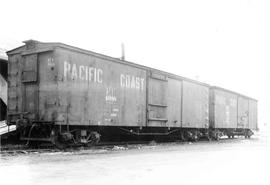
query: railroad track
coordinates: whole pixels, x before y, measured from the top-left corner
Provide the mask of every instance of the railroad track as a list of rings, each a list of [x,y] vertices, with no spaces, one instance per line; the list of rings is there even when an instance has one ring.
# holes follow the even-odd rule
[[[128,142],[106,142],[100,143],[94,146],[72,146],[67,148],[63,150],[56,148],[53,144],[49,144],[41,145],[37,148],[34,148],[30,146],[24,145],[26,144],[12,145],[4,145],[0,146],[0,153],[1,155],[6,154],[19,154],[38,153],[51,152],[68,151],[85,150],[94,149],[92,150],[98,149],[112,149],[115,147],[125,147],[128,145],[137,145],[142,144],[140,145],[145,145],[149,144],[149,141],[139,141],[141,142],[135,141],[130,141]]]
[[[53,145],[51,144],[47,144],[41,145],[37,148],[32,148],[26,145],[21,144],[19,145],[2,145],[0,148],[0,155],[17,155],[35,153],[43,153],[64,152],[69,152],[85,150],[99,150],[103,149],[108,150],[124,150],[128,149],[139,148],[145,146],[149,146],[173,144],[201,144],[212,143],[216,143],[216,141],[211,141],[201,140],[197,142],[177,141],[176,143],[175,141],[171,142],[166,141],[162,142],[148,141],[139,141],[117,142],[106,142],[100,143],[94,146],[79,146],[69,147],[63,150],[61,150],[57,148]],[[239,138],[232,139],[224,138],[217,142],[220,142],[218,143],[234,142],[238,142],[245,139]]]

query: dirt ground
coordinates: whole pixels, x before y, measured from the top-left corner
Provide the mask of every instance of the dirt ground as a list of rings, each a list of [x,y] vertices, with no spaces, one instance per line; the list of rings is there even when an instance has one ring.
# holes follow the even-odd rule
[[[196,143],[174,143],[158,144],[152,143],[148,145],[116,146],[112,149],[104,149],[46,153],[38,153],[7,155],[0,156],[0,184],[41,185],[45,184],[56,185],[78,185],[85,184],[90,185],[94,184],[107,185],[152,184],[180,184],[184,185],[201,184],[216,184],[220,185],[237,184],[253,184],[261,185],[270,183],[270,164],[269,129],[265,128],[249,140],[241,138],[230,140],[223,140],[219,142],[212,142],[204,141]]]

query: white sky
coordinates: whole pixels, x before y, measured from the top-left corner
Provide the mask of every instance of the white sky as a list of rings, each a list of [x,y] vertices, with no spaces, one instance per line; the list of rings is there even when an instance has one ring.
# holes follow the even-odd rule
[[[61,42],[115,57],[121,57],[121,43],[125,43],[126,60],[163,70],[194,79],[198,78],[200,81],[230,89],[255,98],[259,100],[259,124],[270,123],[270,116],[268,110],[270,106],[270,85],[268,81],[270,77],[268,65],[270,58],[270,1],[250,0],[229,0],[223,1],[215,0],[157,1],[138,1],[119,0],[109,1],[100,0],[96,1],[66,1],[47,0],[45,1],[31,0],[18,1],[12,0],[0,1],[1,10],[0,15],[1,19],[0,40],[0,47],[11,49],[21,44],[23,40],[33,39],[45,42]]]

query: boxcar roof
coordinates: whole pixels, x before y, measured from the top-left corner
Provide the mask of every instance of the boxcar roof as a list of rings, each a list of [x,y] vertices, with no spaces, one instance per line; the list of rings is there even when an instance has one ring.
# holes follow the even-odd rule
[[[255,99],[242,94],[229,90],[221,87],[215,86],[211,86],[212,89],[215,89],[223,91],[234,94],[239,96],[243,96],[242,97],[256,101],[258,100]]]
[[[206,83],[201,82],[187,78],[177,75],[167,72],[163,71],[153,68],[142,65],[127,61],[120,60],[119,58],[115,58],[105,55],[94,52],[76,47],[61,43],[57,42],[47,42],[45,43],[33,40],[28,40],[23,42],[26,44],[24,45],[14,49],[7,52],[8,55],[11,55],[20,53],[23,55],[25,55],[33,53],[37,53],[54,50],[56,48],[62,48],[74,51],[81,53],[90,55],[107,60],[135,67],[143,69],[148,70],[166,75],[169,77],[192,82],[201,85],[205,86],[210,87],[210,85]],[[28,43],[34,44],[36,45],[34,48],[25,50]]]

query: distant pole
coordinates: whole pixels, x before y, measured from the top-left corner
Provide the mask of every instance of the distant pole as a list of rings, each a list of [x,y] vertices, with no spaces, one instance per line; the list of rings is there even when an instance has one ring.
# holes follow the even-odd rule
[[[125,60],[125,50],[124,43],[121,43],[121,45],[122,55],[121,60]]]

